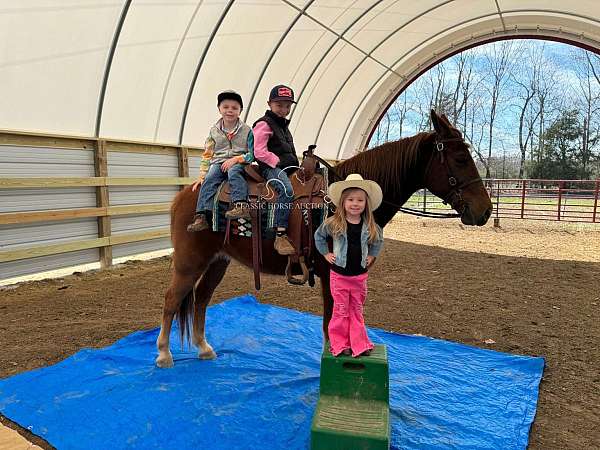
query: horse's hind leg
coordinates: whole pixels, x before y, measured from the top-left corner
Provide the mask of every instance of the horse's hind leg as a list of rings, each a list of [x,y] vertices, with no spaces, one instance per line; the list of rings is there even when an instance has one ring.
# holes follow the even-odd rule
[[[157,341],[157,347],[159,354],[155,361],[157,366],[163,368],[173,367],[173,358],[170,349],[170,344],[169,340],[174,316],[178,311],[185,297],[190,294],[200,273],[187,274],[183,274],[174,269],[172,275],[170,284],[165,294],[162,319],[161,328]]]
[[[197,285],[195,289],[196,300],[195,300],[196,306],[193,325],[193,343],[197,345],[199,350],[198,355],[200,359],[214,359],[216,355],[213,349],[206,340],[205,333],[205,325],[206,309],[216,288],[222,280],[230,263],[230,258],[225,255],[220,255],[213,260]]]

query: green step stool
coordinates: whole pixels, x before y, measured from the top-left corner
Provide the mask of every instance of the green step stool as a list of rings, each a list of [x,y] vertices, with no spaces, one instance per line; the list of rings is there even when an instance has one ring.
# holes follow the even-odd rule
[[[369,356],[354,358],[347,356],[334,357],[327,347],[322,356],[320,378],[320,396],[311,427],[311,450],[388,450],[390,445],[389,388],[389,370],[386,346],[377,344]]]

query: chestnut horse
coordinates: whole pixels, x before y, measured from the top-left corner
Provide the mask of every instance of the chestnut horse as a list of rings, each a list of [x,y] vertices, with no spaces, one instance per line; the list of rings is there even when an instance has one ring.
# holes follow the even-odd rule
[[[476,168],[468,147],[459,131],[450,124],[447,118],[432,111],[431,116],[434,132],[422,133],[363,152],[335,166],[335,173],[330,172],[330,181],[336,181],[336,177],[343,179],[350,173],[360,173],[363,178],[376,181],[383,190],[383,203],[374,213],[377,222],[382,228],[392,219],[402,205],[418,190],[425,188],[448,203],[459,213],[463,224],[483,226],[492,213],[492,204]],[[205,312],[213,293],[223,277],[232,258],[252,268],[252,239],[230,235],[228,244],[224,242],[224,234],[207,230],[197,233],[190,233],[185,229],[193,219],[198,194],[188,186],[176,195],[171,208],[171,238],[174,249],[172,278],[165,296],[161,329],[157,341],[158,353],[156,364],[160,367],[173,367],[173,360],[169,345],[169,338],[173,319],[177,314],[182,339],[189,339],[191,330],[192,341],[199,349],[198,355],[202,360],[215,358],[216,354],[205,338]],[[332,312],[333,303],[329,286],[329,266],[317,251],[314,273],[320,278],[323,301],[323,338],[328,338],[327,328]],[[262,245],[263,264],[261,269],[264,273],[284,275],[287,258],[276,253],[273,248],[273,241],[263,240]]]

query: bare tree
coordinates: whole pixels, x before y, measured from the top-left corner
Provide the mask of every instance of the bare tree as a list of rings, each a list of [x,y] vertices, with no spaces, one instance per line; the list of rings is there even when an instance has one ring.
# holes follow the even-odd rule
[[[407,94],[405,90],[397,100],[394,104],[396,115],[396,121],[398,128],[398,136],[400,137],[403,135],[404,127],[408,115],[412,108],[412,104],[409,104]]]
[[[546,43],[532,43],[523,47],[523,52],[518,64],[511,73],[511,83],[517,87],[516,108],[519,115],[518,130],[518,141],[520,152],[520,162],[518,175],[519,179],[524,176],[528,145],[532,144],[534,129],[537,121],[543,114],[543,108],[536,108],[535,102],[536,96],[542,99],[543,106],[547,95],[547,80],[556,80],[555,67],[548,63],[549,56],[545,53]]]
[[[500,99],[507,84],[511,70],[514,64],[514,55],[521,47],[521,45],[516,45],[511,41],[503,41],[498,43],[494,43],[490,45],[490,52],[485,54],[486,68],[489,75],[486,85],[489,95],[490,104],[488,118],[488,150],[487,157],[491,159],[494,137],[494,126],[499,110],[501,106]],[[486,168],[486,178],[490,178],[489,164]]]
[[[474,66],[475,58],[472,50],[466,50],[455,57],[456,70],[457,74],[456,79],[456,84],[453,96],[454,105],[452,119],[453,123],[459,124],[459,118],[463,118],[462,124],[465,129],[467,126],[467,122],[469,102],[469,98],[473,90],[477,88],[477,81],[474,72]]]
[[[431,129],[429,110],[433,108],[445,114],[462,131],[483,174],[488,177],[493,173],[526,176],[527,167],[547,159],[550,149],[544,141],[548,127],[558,119],[565,110],[576,108],[581,114],[584,132],[581,157],[586,169],[595,170],[593,164],[597,161],[600,165],[600,156],[596,156],[600,141],[600,56],[587,52],[580,52],[580,83],[573,82],[574,64],[566,63],[565,52],[554,44],[537,41],[505,41],[462,52],[434,67],[412,83],[389,108],[374,134],[372,144]]]
[[[592,149],[597,139],[592,133],[593,125],[600,110],[600,80],[598,76],[597,69],[594,65],[595,61],[586,50],[578,49],[573,52],[574,61],[576,61],[575,70],[578,80],[579,88],[576,97],[576,103],[580,112],[583,117],[582,138],[581,150],[580,154],[581,170],[580,177],[586,177],[589,175],[589,168],[593,156]]]

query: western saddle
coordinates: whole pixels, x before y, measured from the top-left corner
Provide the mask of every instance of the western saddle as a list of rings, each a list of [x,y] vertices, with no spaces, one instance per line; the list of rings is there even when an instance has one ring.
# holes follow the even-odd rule
[[[313,223],[313,210],[317,210],[321,218],[327,217],[327,204],[325,200],[327,189],[326,179],[321,173],[317,173],[318,162],[314,154],[315,145],[311,145],[303,154],[303,159],[299,169],[292,173],[289,177],[293,188],[294,198],[290,212],[288,227],[288,235],[296,250],[295,254],[289,256],[286,268],[286,278],[291,284],[304,285],[308,279],[310,287],[314,285],[314,277],[313,266],[314,256],[313,233],[321,223]],[[268,181],[263,178],[254,165],[246,165],[245,169],[249,196],[252,233],[253,270],[254,274],[255,288],[260,290],[260,273],[262,262],[262,246],[261,209],[267,203],[273,203],[277,202],[277,196],[272,187],[268,186]],[[227,182],[219,192],[218,201],[230,203],[230,188]],[[294,264],[298,264],[302,273],[301,277],[294,277],[292,268]],[[229,242],[230,220],[226,221],[225,242]]]

